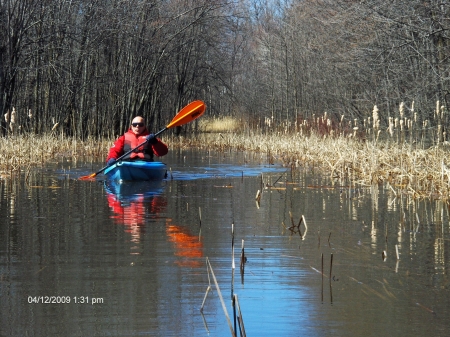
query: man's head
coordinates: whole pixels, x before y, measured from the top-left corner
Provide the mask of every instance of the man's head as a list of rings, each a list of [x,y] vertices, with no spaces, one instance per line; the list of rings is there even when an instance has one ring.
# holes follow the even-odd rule
[[[136,135],[140,135],[145,129],[145,124],[144,119],[140,116],[136,116],[132,121],[131,126],[132,132]]]

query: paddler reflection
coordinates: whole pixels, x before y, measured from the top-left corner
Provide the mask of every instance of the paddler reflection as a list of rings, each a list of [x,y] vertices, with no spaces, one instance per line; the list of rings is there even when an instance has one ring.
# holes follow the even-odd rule
[[[108,193],[107,198],[109,206],[113,213],[110,217],[113,219],[116,224],[125,226],[125,232],[131,234],[131,241],[136,243],[140,242],[141,236],[145,231],[145,223],[147,218],[157,218],[159,214],[165,210],[167,204],[167,200],[163,196],[155,195],[151,197],[147,197],[143,195],[137,195],[132,199],[121,200],[118,196],[112,193]]]
[[[139,254],[139,248],[141,240],[150,219],[158,219],[161,215],[166,213],[167,201],[160,184],[151,183],[151,185],[146,185],[142,182],[134,186],[131,184],[111,184],[111,182],[105,182],[105,186],[109,206],[112,211],[111,217],[116,224],[125,226],[125,232],[131,235],[130,241],[137,244],[133,248],[132,254]],[[199,236],[191,232],[188,227],[175,224],[171,219],[165,219],[167,241],[172,244],[173,253],[176,258],[175,263],[177,266],[195,268],[204,266],[203,255],[203,246]]]
[[[107,193],[107,198],[109,206],[112,211],[111,217],[116,224],[125,226],[125,231],[131,235],[131,241],[137,243],[141,242],[141,237],[145,230],[145,226],[147,219],[157,219],[161,213],[164,213],[167,205],[167,201],[165,197],[162,193],[163,189],[161,182],[136,182],[118,183],[109,181],[105,181],[105,189]]]

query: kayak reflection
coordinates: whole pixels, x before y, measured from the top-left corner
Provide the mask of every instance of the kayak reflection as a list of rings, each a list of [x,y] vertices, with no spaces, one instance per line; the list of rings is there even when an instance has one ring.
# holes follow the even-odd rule
[[[167,204],[166,198],[162,195],[163,189],[162,182],[132,182],[120,183],[113,181],[105,181],[104,185],[107,195],[108,204],[112,212],[111,217],[117,225],[125,225],[125,231],[131,235],[131,241],[136,243],[140,242],[141,236],[144,232],[146,219],[151,218],[156,219],[160,213],[165,211]]]

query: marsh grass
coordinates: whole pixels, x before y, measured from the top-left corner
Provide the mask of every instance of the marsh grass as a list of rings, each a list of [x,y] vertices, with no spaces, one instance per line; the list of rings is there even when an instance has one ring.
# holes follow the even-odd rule
[[[284,133],[267,134],[259,132],[247,132],[243,134],[203,134],[194,138],[173,140],[173,145],[177,144],[181,147],[194,147],[224,151],[231,149],[238,151],[249,151],[262,153],[266,155],[267,163],[279,163],[292,169],[318,170],[324,174],[329,176],[331,181],[337,184],[344,184],[357,187],[384,186],[395,191],[399,195],[403,193],[409,194],[416,198],[426,198],[449,199],[450,171],[447,167],[448,149],[444,146],[434,146],[427,149],[419,148],[411,144],[376,140],[372,141],[362,140],[356,137],[339,136],[335,137],[325,137],[311,131],[308,135]]]
[[[254,127],[239,120],[223,119],[216,119],[217,125],[206,119],[206,123],[211,128],[199,127],[206,132],[193,134],[188,137],[176,137],[172,135],[164,135],[163,140],[172,148],[195,148],[220,151],[246,151],[263,154],[267,164],[279,163],[292,170],[312,170],[328,176],[333,184],[360,187],[378,186],[387,188],[397,195],[408,194],[416,198],[449,199],[450,171],[448,162],[449,146],[442,128],[415,128],[411,119],[402,123],[393,121],[385,130],[380,129],[378,119],[378,110],[374,108],[372,120],[359,126],[353,126],[357,122],[345,123],[343,117],[341,121],[329,122],[325,115],[309,121],[304,121],[295,127],[295,131],[289,130],[286,125],[276,126],[271,122],[268,128]],[[89,158],[104,159],[113,140],[103,140],[89,139],[82,141],[51,134],[42,136],[26,135],[10,136],[2,139],[0,146],[0,176],[5,178],[55,160],[85,160]],[[233,132],[229,130],[242,130]]]
[[[28,171],[33,168],[42,166],[48,162],[53,161],[67,161],[86,160],[86,158],[97,158],[105,155],[106,151],[113,141],[109,140],[101,140],[89,139],[85,141],[80,141],[75,139],[54,135],[55,134],[40,136],[30,134],[26,135],[13,135],[2,138],[0,145],[0,178],[14,177],[21,172]]]
[[[235,132],[242,131],[244,125],[241,121],[237,119],[232,117],[224,116],[225,117],[220,117],[204,118],[200,119],[198,123],[198,127],[199,131],[207,133],[213,133],[222,132],[220,133]]]

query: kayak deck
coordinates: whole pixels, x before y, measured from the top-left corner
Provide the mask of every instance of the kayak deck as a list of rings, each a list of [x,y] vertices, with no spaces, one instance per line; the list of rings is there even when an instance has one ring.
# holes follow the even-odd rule
[[[161,162],[131,161],[119,161],[107,168],[104,172],[105,175],[108,179],[116,181],[152,181],[163,180],[166,176],[166,165]]]

